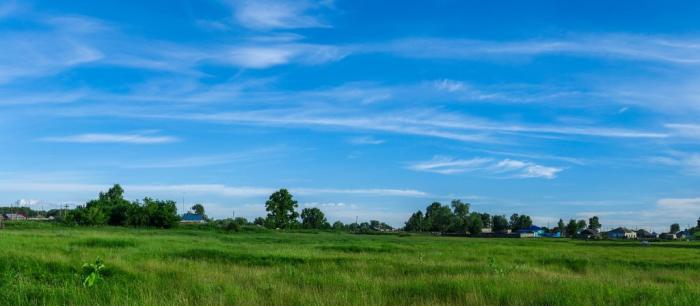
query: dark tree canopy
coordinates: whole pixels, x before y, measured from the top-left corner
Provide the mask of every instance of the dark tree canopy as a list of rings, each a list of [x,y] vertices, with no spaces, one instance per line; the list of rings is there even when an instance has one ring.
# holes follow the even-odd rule
[[[504,215],[494,215],[492,218],[492,229],[497,232],[507,230],[509,226],[509,225],[508,221]]]
[[[443,205],[439,202],[435,202],[427,207],[425,216],[426,222],[430,231],[437,232],[447,232],[451,225],[453,220],[453,215],[452,211],[449,206]]]
[[[314,207],[312,208],[304,208],[301,213],[302,225],[303,228],[314,229],[322,229],[327,222],[324,213],[318,208]]]
[[[195,214],[198,214],[204,216],[205,214],[205,209],[203,205],[201,204],[196,204],[192,206],[191,209]]]
[[[565,224],[563,220],[561,218],[558,222],[558,227],[559,233],[563,236],[567,235],[566,234]]]
[[[513,214],[510,218],[510,223],[509,223],[511,230],[515,231],[526,228],[532,226],[533,223],[530,217],[526,215]]]
[[[177,213],[175,202],[171,201],[162,201],[145,198],[143,204],[137,201],[132,203],[122,198],[124,191],[117,183],[105,193],[100,193],[98,199],[89,201],[85,206],[79,206],[68,213],[64,221],[70,224],[83,225],[105,225],[105,224],[117,226],[147,226],[165,228],[169,228],[177,225],[180,219]]]
[[[470,234],[480,234],[482,231],[483,225],[481,216],[479,213],[473,212],[467,217],[469,218],[468,225],[468,230]]]
[[[594,217],[589,218],[589,222],[588,227],[590,229],[598,230],[603,227],[602,226],[599,221],[599,218],[596,216],[592,216]]]
[[[579,225],[576,220],[572,219],[571,218],[569,222],[566,226],[566,235],[569,237],[573,237],[578,233],[578,229]]]
[[[271,194],[265,205],[268,213],[267,218],[268,219],[266,223],[268,227],[285,229],[290,228],[296,224],[299,215],[295,210],[298,206],[297,201],[293,200],[292,195],[285,189],[280,189],[280,190]]]
[[[670,228],[670,232],[672,233],[676,233],[680,231],[680,225],[677,223],[673,223],[675,224],[671,224]]]
[[[491,228],[492,226],[492,220],[490,214],[486,213],[481,213],[480,215],[482,224],[484,228]]]
[[[408,231],[417,232],[421,232],[425,230],[423,226],[425,222],[422,211],[418,211],[418,212],[412,214],[408,221],[405,224],[405,230]]]

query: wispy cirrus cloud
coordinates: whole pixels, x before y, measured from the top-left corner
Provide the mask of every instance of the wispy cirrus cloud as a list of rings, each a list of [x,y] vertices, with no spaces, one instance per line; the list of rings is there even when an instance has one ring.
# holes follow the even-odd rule
[[[86,134],[82,134],[63,136],[44,137],[39,139],[41,141],[48,142],[71,143],[83,143],[87,144],[94,143],[113,143],[136,144],[161,144],[179,141],[179,138],[171,136],[164,136],[141,134],[121,134],[99,133],[88,133]]]
[[[357,145],[379,145],[385,143],[386,141],[381,139],[377,139],[371,136],[358,136],[360,137],[355,137],[348,139],[349,143]]]
[[[133,184],[123,184],[124,189],[131,193],[146,194],[155,194],[173,197],[180,197],[184,193],[191,195],[212,195],[226,197],[263,197],[275,192],[278,188],[268,187],[238,186],[232,186],[220,184]],[[296,195],[304,196],[323,195],[348,195],[382,197],[426,197],[431,195],[426,192],[413,189],[395,189],[369,188],[365,189],[341,188],[322,188],[290,187],[289,190]],[[95,194],[112,186],[105,184],[65,183],[49,182],[25,182],[0,180],[0,190],[7,191],[34,191],[39,190],[43,192],[84,193],[88,192]]]
[[[551,179],[556,178],[557,174],[563,170],[562,168],[544,166],[530,162],[509,159],[497,160],[490,158],[457,159],[445,156],[435,156],[430,161],[417,162],[408,166],[408,169],[416,171],[429,172],[448,175],[469,172],[478,172],[490,174],[505,175],[509,177],[526,178],[542,178]]]
[[[700,175],[700,153],[689,152],[675,151],[670,151],[663,155],[656,156],[649,158],[650,162],[655,164],[674,167],[678,169],[682,173],[689,175]]]
[[[468,39],[440,38],[418,38],[397,40],[389,43],[364,46],[367,52],[387,52],[402,56],[420,58],[434,58],[460,60],[476,60],[506,58],[525,58],[533,56],[550,55],[566,55],[631,60],[638,60],[662,62],[674,64],[700,64],[700,39],[694,38],[685,38],[606,33],[604,34],[577,34],[555,39],[537,39],[517,41],[492,41]]]
[[[160,158],[156,160],[133,163],[119,163],[126,168],[147,169],[189,168],[201,167],[253,161],[273,157],[279,154],[280,150],[276,148],[271,148],[267,149],[259,149],[227,154],[206,155],[198,156],[193,156],[178,158]]]
[[[313,14],[309,11],[323,7],[323,3],[304,0],[295,1],[283,0],[235,0],[231,2],[234,8],[234,15],[237,22],[244,27],[256,30],[264,30],[287,29],[308,28],[331,27]]]

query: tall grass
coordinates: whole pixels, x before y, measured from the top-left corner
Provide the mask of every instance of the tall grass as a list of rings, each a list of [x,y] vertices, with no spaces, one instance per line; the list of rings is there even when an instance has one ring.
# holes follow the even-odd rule
[[[73,228],[35,225],[30,227],[10,226],[0,231],[0,304],[15,305],[306,305],[438,305],[453,304],[476,305],[632,305],[695,305],[700,298],[700,244],[684,242],[655,243],[647,248],[633,242],[449,238],[422,236],[372,236],[318,232],[313,234],[266,231],[230,233],[192,229],[163,230],[112,228]],[[85,262],[94,262],[97,257],[105,261],[104,280],[89,288],[82,286],[81,267]]]

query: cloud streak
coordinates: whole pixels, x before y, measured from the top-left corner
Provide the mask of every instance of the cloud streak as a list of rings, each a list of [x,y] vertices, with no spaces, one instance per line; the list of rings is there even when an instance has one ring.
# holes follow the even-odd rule
[[[530,162],[509,159],[497,160],[490,158],[457,159],[445,156],[435,156],[430,161],[417,162],[408,166],[408,169],[415,171],[428,172],[447,175],[458,174],[468,172],[476,172],[485,173],[491,175],[506,175],[507,177],[526,178],[540,178],[551,179],[556,178],[557,174],[563,170],[562,168],[544,166]]]
[[[99,144],[110,143],[137,144],[162,144],[175,142],[180,140],[176,137],[170,136],[156,136],[136,134],[118,134],[96,133],[90,133],[86,134],[82,134],[66,136],[49,137],[39,138],[40,141],[48,142],[69,143]]]
[[[237,22],[244,27],[256,30],[264,30],[287,29],[309,28],[330,27],[318,18],[307,11],[319,6],[310,1],[302,0],[295,1],[277,0],[237,0],[232,2],[235,11],[234,15]]]
[[[663,62],[673,64],[700,64],[700,39],[690,38],[673,38],[627,34],[615,34],[609,33],[600,35],[586,34],[572,35],[558,39],[543,39],[516,41],[491,41],[467,39],[433,38],[418,38],[397,40],[390,43],[364,46],[368,52],[386,52],[406,57],[463,60],[476,60],[506,58],[524,58],[533,56],[556,55],[566,55],[631,60],[637,60]]]

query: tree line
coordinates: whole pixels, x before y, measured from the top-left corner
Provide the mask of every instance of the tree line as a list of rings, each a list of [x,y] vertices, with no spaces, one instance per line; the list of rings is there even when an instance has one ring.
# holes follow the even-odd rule
[[[491,215],[487,213],[470,212],[470,204],[462,202],[461,200],[454,200],[448,205],[444,205],[439,202],[435,202],[427,206],[424,213],[420,210],[412,214],[405,224],[404,230],[412,232],[434,232],[447,233],[470,234],[480,234],[484,228],[490,228],[495,232],[501,232],[509,229],[515,231],[530,227],[533,223],[531,217],[526,215],[512,214],[509,219],[504,215]]]
[[[131,202],[123,198],[124,191],[120,185],[116,184],[106,192],[100,192],[98,198],[90,201],[85,204],[68,211],[62,221],[68,224],[90,226],[101,225],[124,226],[147,227],[170,228],[175,226],[180,222],[180,217],[177,213],[176,202],[168,200],[158,200],[146,197],[141,201],[135,201]]]

